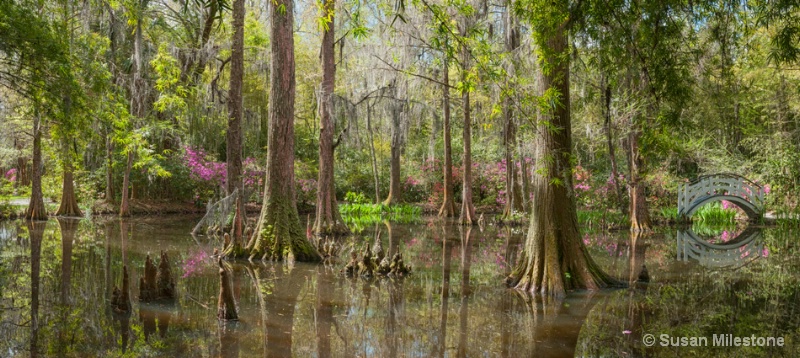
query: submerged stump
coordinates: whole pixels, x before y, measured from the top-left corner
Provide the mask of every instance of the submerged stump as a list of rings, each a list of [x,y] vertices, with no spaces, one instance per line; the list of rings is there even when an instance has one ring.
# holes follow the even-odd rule
[[[157,268],[148,254],[145,263],[145,269],[144,276],[140,278],[140,285],[139,300],[142,302],[149,302],[161,300],[174,300],[176,297],[175,282],[171,275],[171,270],[167,253],[161,250],[160,257],[160,262]]]
[[[111,305],[114,312],[117,313],[125,313],[129,314],[131,311],[131,307],[129,285],[129,277],[127,268],[127,264],[123,268],[122,288],[115,287],[113,288]]]
[[[218,260],[220,280],[220,291],[218,301],[218,310],[217,315],[220,320],[238,320],[238,314],[231,281],[231,275],[220,257]]]
[[[350,259],[342,270],[346,277],[353,278],[359,276],[366,279],[371,279],[375,277],[403,277],[411,273],[411,266],[405,264],[402,258],[402,254],[398,252],[393,255],[391,259],[388,256],[384,257],[384,253],[381,245],[378,240],[370,251],[369,245],[365,244],[360,257],[354,248],[350,250]]]

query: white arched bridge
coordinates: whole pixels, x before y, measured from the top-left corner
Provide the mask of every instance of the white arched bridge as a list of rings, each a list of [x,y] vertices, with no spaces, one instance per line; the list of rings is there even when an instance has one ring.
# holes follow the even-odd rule
[[[680,185],[678,191],[678,216],[684,220],[688,220],[699,208],[708,203],[725,200],[730,202],[743,210],[751,220],[759,219],[763,213],[764,205],[764,191],[762,187],[749,179],[733,174],[714,174],[701,176],[694,180]]]

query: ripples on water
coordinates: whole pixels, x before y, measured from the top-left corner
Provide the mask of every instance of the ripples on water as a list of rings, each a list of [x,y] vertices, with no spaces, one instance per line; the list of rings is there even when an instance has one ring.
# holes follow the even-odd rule
[[[587,234],[582,239],[602,268],[624,281],[635,281],[645,264],[652,280],[638,290],[576,291],[561,300],[544,299],[505,289],[501,283],[520,248],[524,229],[488,228],[483,231],[431,222],[423,225],[377,225],[344,242],[359,247],[379,236],[386,251],[401,250],[414,272],[405,279],[372,281],[347,279],[339,273],[346,251],[337,266],[234,263],[233,283],[241,321],[221,324],[215,319],[219,280],[211,253],[218,243],[213,239],[188,235],[197,218],[174,217],[100,221],[83,220],[77,225],[60,225],[54,219],[48,222],[41,241],[31,237],[24,222],[0,223],[0,356],[56,355],[77,356],[181,356],[192,357],[311,356],[328,357],[530,356],[543,357],[596,356],[675,356],[674,348],[645,348],[641,343],[642,334],[662,332],[701,335],[713,333],[780,334],[789,338],[790,345],[776,349],[745,350],[709,348],[689,351],[689,355],[730,354],[799,356],[798,267],[797,236],[777,229],[766,230],[750,242],[760,246],[728,252],[704,260],[697,252],[703,245],[688,242],[675,232],[636,237],[626,232]],[[169,254],[180,297],[174,305],[140,304],[135,300],[146,254],[156,255],[163,249]],[[121,285],[122,264],[129,265],[133,311],[129,317],[112,313],[109,307],[112,287]]]

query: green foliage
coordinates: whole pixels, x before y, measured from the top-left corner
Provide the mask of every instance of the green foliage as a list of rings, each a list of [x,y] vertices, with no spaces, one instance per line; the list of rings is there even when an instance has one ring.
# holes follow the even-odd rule
[[[731,224],[735,222],[737,212],[734,208],[727,209],[719,202],[714,202],[703,206],[696,211],[692,217],[692,219],[707,225],[714,225]]]
[[[368,204],[370,201],[364,194],[359,192],[359,193],[349,191],[345,194],[344,199],[345,201],[351,204]]]

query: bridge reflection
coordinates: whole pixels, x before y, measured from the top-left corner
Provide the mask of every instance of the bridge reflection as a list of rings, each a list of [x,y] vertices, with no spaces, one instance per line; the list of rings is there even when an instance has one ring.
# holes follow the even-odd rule
[[[765,255],[765,247],[761,239],[762,233],[760,228],[749,227],[733,239],[723,243],[712,243],[696,233],[690,228],[685,230],[679,229],[677,233],[677,260],[686,262],[692,260],[697,261],[700,265],[710,268],[736,268],[741,267],[758,258]]]

